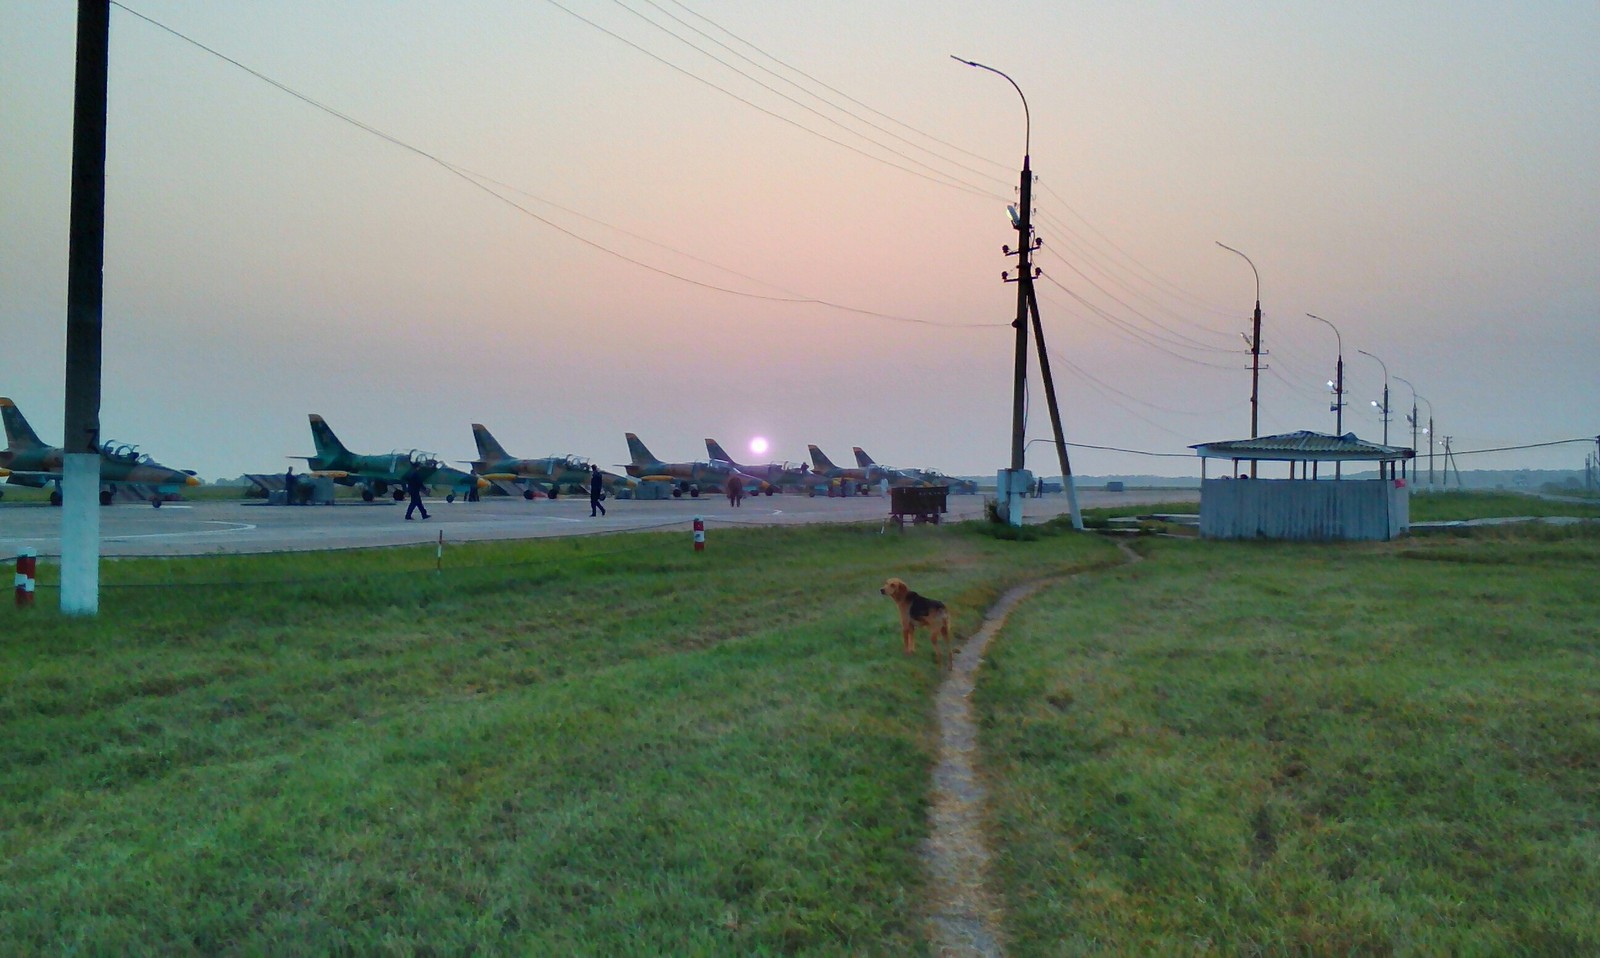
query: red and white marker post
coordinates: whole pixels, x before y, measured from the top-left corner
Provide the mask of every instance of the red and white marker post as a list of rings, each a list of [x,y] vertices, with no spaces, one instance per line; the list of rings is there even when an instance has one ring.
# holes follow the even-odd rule
[[[17,608],[28,607],[34,604],[36,584],[36,569],[37,553],[35,549],[21,549],[17,558],[15,581],[15,600]]]
[[[705,550],[705,539],[704,522],[702,517],[697,516],[693,521],[693,531],[694,551],[701,552]]]

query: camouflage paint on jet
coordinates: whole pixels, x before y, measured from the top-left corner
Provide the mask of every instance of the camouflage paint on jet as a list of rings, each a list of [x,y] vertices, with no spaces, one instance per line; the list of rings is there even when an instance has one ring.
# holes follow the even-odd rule
[[[49,498],[53,505],[60,505],[64,448],[46,445],[40,439],[12,400],[0,396],[0,417],[3,421],[7,444],[0,456],[0,471],[9,483],[41,489],[52,482],[56,487]],[[192,472],[169,468],[138,452],[136,446],[106,442],[99,447],[101,492],[114,492],[118,483],[155,487],[160,492],[169,494],[185,487],[198,485],[199,481]],[[160,499],[151,499],[157,506]]]
[[[585,459],[575,456],[553,456],[529,459],[510,456],[482,423],[472,423],[472,429],[479,457],[471,463],[473,472],[485,479],[510,481],[520,486],[526,499],[534,498],[536,489],[556,498],[562,486],[575,487],[587,493],[591,477],[591,466]],[[636,479],[601,470],[603,487],[611,494],[635,488],[638,483]]]
[[[788,462],[759,464],[743,464],[736,462],[714,439],[706,438],[705,443],[711,460],[726,463],[743,474],[757,477],[768,484],[767,494],[771,494],[774,489],[798,488],[807,490],[814,494],[816,488],[828,486],[828,480],[812,472],[808,465],[798,465]]]
[[[339,484],[361,488],[362,499],[369,501],[393,488],[394,499],[404,499],[403,483],[413,471],[420,473],[424,486],[444,485],[457,492],[464,492],[472,487],[487,488],[487,481],[446,465],[439,457],[416,450],[371,455],[354,453],[345,447],[320,415],[310,413],[309,418],[316,455],[308,457],[290,457],[306,460],[311,475],[330,478]]]
[[[654,456],[632,432],[625,434],[632,461],[624,467],[628,475],[643,481],[651,480],[672,482],[674,497],[686,493],[695,498],[703,491],[721,492],[725,490],[727,481],[735,475],[739,476],[747,491],[753,493],[766,487],[766,483],[758,477],[745,474],[726,462],[705,461],[687,462],[665,462]]]

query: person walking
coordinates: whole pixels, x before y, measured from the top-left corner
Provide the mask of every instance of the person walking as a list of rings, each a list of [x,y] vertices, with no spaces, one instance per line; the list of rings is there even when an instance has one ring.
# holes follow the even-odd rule
[[[286,472],[284,477],[285,495],[285,505],[294,505],[297,501],[297,478],[294,473],[293,467],[291,465]]]
[[[602,474],[597,465],[592,464],[589,488],[590,494],[591,517],[603,516],[607,513],[602,501],[605,497]]]
[[[404,519],[408,521],[413,520],[413,512],[420,510],[423,521],[429,519],[430,515],[423,504],[422,499],[424,484],[419,470],[413,469],[407,475],[404,481],[404,489],[409,495],[410,499]]]

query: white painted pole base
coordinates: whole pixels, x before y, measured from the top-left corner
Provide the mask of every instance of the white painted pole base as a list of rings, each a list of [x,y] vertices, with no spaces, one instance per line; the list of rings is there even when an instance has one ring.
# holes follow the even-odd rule
[[[100,455],[96,453],[72,453],[64,456],[62,489],[63,496],[61,575],[60,595],[62,612],[71,615],[94,615],[98,613],[99,566]]]

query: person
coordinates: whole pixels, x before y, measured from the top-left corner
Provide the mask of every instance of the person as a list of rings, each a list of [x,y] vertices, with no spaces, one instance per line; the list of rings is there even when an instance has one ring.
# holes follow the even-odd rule
[[[602,501],[605,497],[602,475],[597,464],[591,464],[590,493],[591,517],[603,516],[607,513]]]
[[[729,477],[726,487],[727,494],[731,506],[737,507],[741,505],[743,496],[743,484],[741,478],[736,474]]]
[[[284,477],[285,499],[285,505],[294,505],[297,501],[297,478],[294,473],[292,465],[287,470]]]
[[[409,521],[413,519],[413,512],[420,509],[423,521],[429,519],[430,515],[423,504],[422,499],[424,484],[419,470],[413,469],[407,475],[404,481],[404,487],[410,498],[405,516],[405,520]]]

